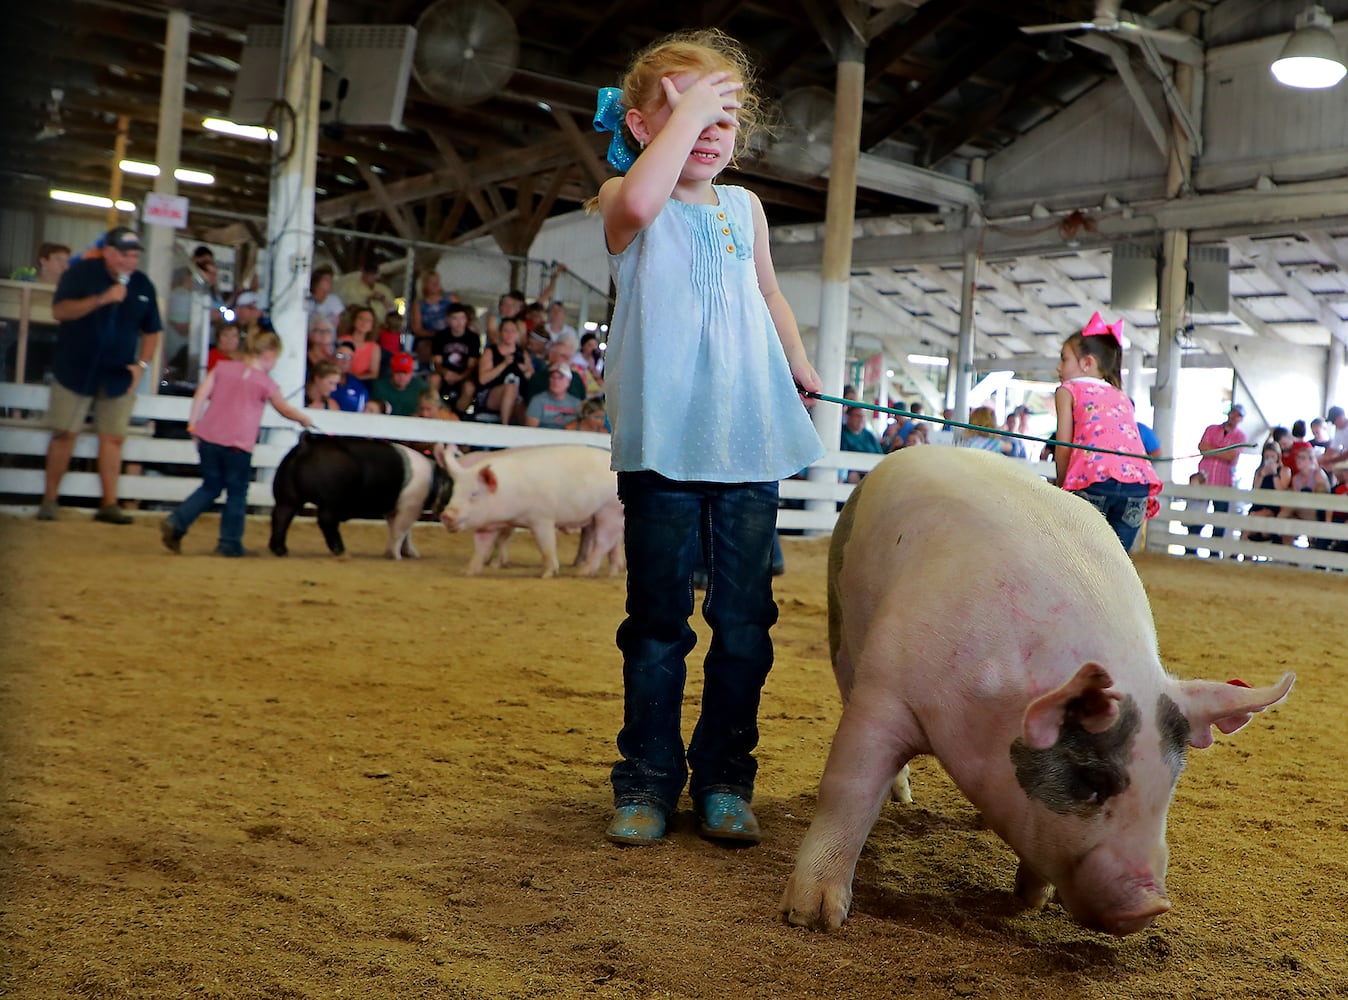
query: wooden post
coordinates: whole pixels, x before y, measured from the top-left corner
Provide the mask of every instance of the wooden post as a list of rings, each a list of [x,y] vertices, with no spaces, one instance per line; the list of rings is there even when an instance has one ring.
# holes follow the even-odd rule
[[[847,26],[843,26],[839,49],[835,104],[835,119],[827,199],[820,308],[815,363],[825,395],[842,396],[847,349],[853,229],[855,218],[856,178],[860,147],[863,90],[865,85],[864,45]],[[841,437],[841,419],[837,404],[817,402],[811,418],[826,450],[837,451]],[[812,482],[837,482],[835,469],[819,467],[810,469],[809,478]],[[807,500],[807,509],[834,510],[834,500]]]
[[[112,203],[106,211],[106,229],[111,229],[118,225],[119,219],[116,203],[121,198],[122,188],[122,172],[120,166],[121,161],[126,158],[127,143],[129,134],[129,117],[123,114],[118,116],[110,183],[109,196]]]

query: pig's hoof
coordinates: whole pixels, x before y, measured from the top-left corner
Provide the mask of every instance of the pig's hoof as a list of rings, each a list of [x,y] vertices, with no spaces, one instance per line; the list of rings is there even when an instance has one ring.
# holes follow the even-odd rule
[[[1051,883],[1043,879],[1036,873],[1021,862],[1018,868],[1015,881],[1014,894],[1018,902],[1028,910],[1036,911],[1044,908],[1052,895],[1053,887]]]
[[[840,891],[830,892],[819,887],[797,888],[793,875],[784,893],[779,909],[790,925],[825,931],[834,930],[840,927],[847,917],[851,900],[850,887]]]
[[[288,553],[288,549],[283,545],[274,544],[269,545],[269,549],[276,557],[285,557]]]
[[[893,800],[905,805],[912,805],[914,802],[911,791],[909,767],[905,765],[899,772],[892,785],[891,796]]]

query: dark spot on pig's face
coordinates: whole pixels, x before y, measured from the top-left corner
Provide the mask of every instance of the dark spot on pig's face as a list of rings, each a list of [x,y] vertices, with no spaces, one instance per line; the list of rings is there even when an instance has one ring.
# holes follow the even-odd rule
[[[1180,708],[1168,695],[1163,694],[1158,698],[1157,719],[1162,755],[1172,772],[1173,778],[1177,781],[1186,764],[1186,757],[1191,733],[1189,720]]]
[[[1019,736],[1011,745],[1010,754],[1018,782],[1030,798],[1038,800],[1055,813],[1076,815],[1085,818],[1095,815],[1108,799],[1123,792],[1130,784],[1128,769],[1132,746],[1140,729],[1141,715],[1132,696],[1125,696],[1121,703],[1118,716],[1113,725],[1099,734],[1088,732],[1068,714],[1055,745],[1042,750],[1031,748]]]
[[[431,490],[431,511],[433,516],[438,518],[448,505],[453,496],[454,486],[454,481],[450,474],[437,463],[433,471],[433,480]]]

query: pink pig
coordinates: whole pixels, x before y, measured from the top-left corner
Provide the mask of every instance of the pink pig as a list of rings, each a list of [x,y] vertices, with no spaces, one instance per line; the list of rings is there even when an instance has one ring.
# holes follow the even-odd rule
[[[623,511],[616,490],[616,475],[610,468],[610,451],[583,445],[551,445],[516,448],[467,456],[460,460],[437,445],[434,457],[453,479],[453,489],[439,518],[449,531],[474,531],[474,555],[465,573],[479,574],[499,538],[504,541],[513,527],[527,528],[533,533],[544,563],[543,578],[555,577],[559,570],[555,531],[592,528],[592,545],[580,572],[593,577],[606,555],[615,575],[626,569],[622,551]]]
[[[791,924],[836,929],[848,915],[856,861],[892,785],[897,798],[906,788],[906,764],[916,754],[931,753],[1019,858],[1015,894],[1032,909],[1044,905],[1053,889],[1072,916],[1087,927],[1123,936],[1141,930],[1172,907],[1165,893],[1167,812],[1189,748],[1212,745],[1211,726],[1229,735],[1289,693],[1294,674],[1266,688],[1170,677],[1160,663],[1152,615],[1141,582],[1107,522],[1094,508],[998,454],[955,448],[922,448],[894,453],[867,475],[842,510],[830,545],[828,581],[830,648],[844,708],[821,781],[816,811],[780,905]]]

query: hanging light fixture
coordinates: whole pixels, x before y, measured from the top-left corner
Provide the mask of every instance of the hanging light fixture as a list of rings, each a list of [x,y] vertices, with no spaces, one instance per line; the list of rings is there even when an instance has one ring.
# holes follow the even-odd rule
[[[1348,71],[1337,40],[1330,30],[1333,20],[1320,5],[1314,3],[1296,18],[1295,29],[1285,44],[1279,57],[1270,66],[1272,74],[1283,85],[1302,89],[1322,89],[1336,86]]]

